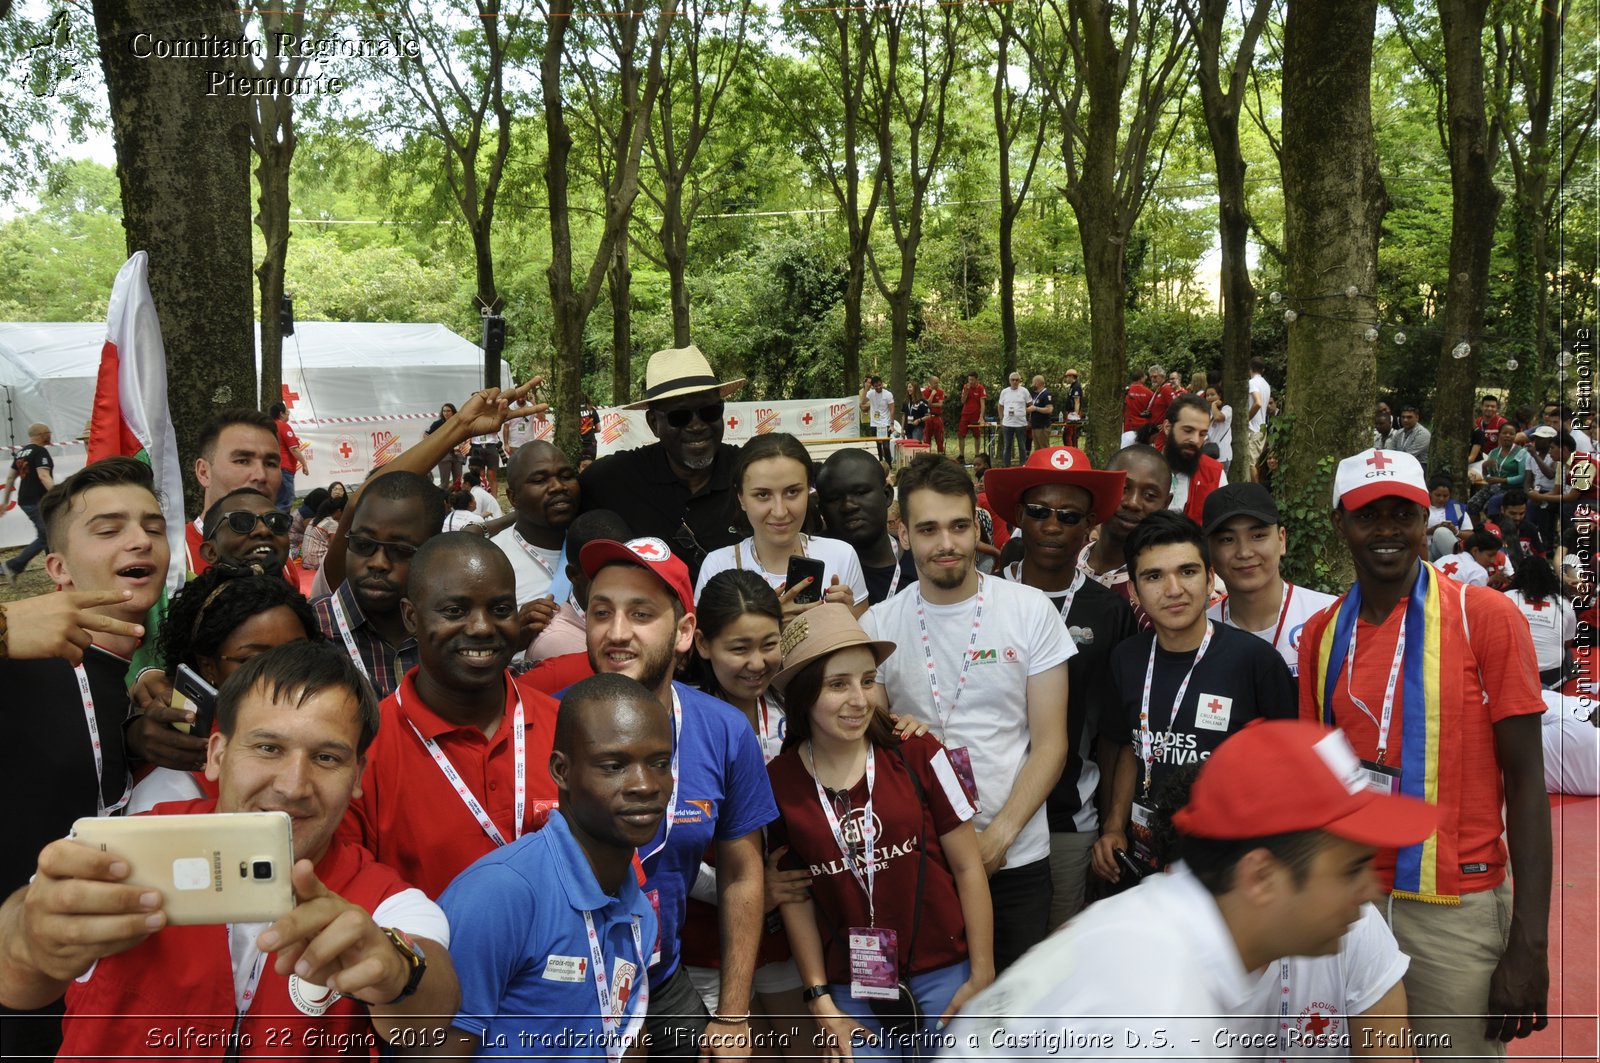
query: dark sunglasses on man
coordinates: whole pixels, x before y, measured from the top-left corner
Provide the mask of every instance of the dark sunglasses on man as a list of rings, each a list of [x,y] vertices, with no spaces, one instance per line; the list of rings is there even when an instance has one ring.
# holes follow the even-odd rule
[[[362,535],[347,535],[347,549],[356,556],[367,557],[373,556],[381,547],[391,561],[405,561],[410,559],[418,552],[419,546],[405,543],[379,540]]]
[[[696,418],[704,424],[710,425],[720,422],[725,410],[725,404],[719,401],[694,409],[682,408],[674,409],[666,413],[665,418],[668,425],[676,429],[686,428],[691,420]]]
[[[270,533],[277,536],[288,535],[293,520],[288,514],[275,510],[259,513],[240,510],[224,514],[212,532],[213,536],[225,523],[238,536],[247,536],[252,533],[258,521],[266,526]]]
[[[1060,523],[1067,526],[1075,526],[1088,517],[1086,513],[1073,510],[1053,508],[1037,503],[1025,503],[1022,508],[1025,516],[1034,520],[1043,521],[1053,514]]]

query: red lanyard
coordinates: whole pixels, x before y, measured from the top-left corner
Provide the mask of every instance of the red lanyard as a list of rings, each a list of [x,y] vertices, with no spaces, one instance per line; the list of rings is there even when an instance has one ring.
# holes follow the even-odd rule
[[[1270,643],[1276,650],[1286,620],[1289,604],[1296,586],[1290,582],[1284,581],[1283,585],[1284,591],[1276,626]],[[1225,624],[1229,622],[1230,604],[1225,598],[1222,604],[1222,618]]]

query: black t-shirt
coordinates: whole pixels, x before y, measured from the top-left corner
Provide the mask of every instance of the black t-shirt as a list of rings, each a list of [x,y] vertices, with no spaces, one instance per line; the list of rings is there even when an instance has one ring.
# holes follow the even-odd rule
[[[1206,759],[1226,737],[1256,718],[1293,719],[1298,716],[1297,686],[1281,656],[1266,640],[1223,624],[1212,623],[1213,637],[1204,657],[1196,665],[1169,737],[1165,734],[1173,720],[1172,702],[1196,653],[1171,653],[1157,648],[1151,692],[1149,724],[1153,739],[1152,792],[1160,787],[1170,770]],[[1155,633],[1150,631],[1123,642],[1113,651],[1109,668],[1114,692],[1114,702],[1101,733],[1131,742],[1137,761],[1140,757],[1139,716],[1145,674]],[[1144,788],[1142,759],[1137,765],[1135,800]]]
[[[1040,413],[1036,412],[1029,415],[1031,428],[1049,428],[1054,418],[1054,413]],[[1053,406],[1054,400],[1053,394],[1047,386],[1033,397],[1031,404],[1040,407]]]
[[[898,562],[894,565],[878,567],[861,565],[870,601],[875,604],[889,598],[889,590],[896,568],[900,570],[899,580],[895,587],[896,593],[917,582],[918,578],[913,556],[910,551],[903,551]]]
[[[673,473],[660,442],[621,452],[598,459],[579,476],[581,510],[607,509],[621,515],[635,537],[655,537],[664,541],[689,566],[691,578],[695,578],[706,555],[720,547],[733,545],[744,537],[735,518],[737,506],[733,488],[733,474],[740,448],[725,443],[718,446],[708,484],[692,496],[688,486]]]
[[[15,499],[19,505],[36,505],[47,490],[38,474],[40,470],[53,470],[53,460],[46,448],[37,444],[29,443],[20,450],[11,464],[19,479]]]
[[[922,427],[922,421],[929,416],[929,403],[920,399],[914,402],[907,401],[902,404],[902,410],[903,426],[908,430]]]
[[[1076,410],[1082,415],[1083,389],[1081,383],[1074,383],[1067,388],[1062,407],[1058,412],[1063,419]]]
[[[9,692],[6,751],[0,759],[0,806],[11,810],[7,844],[0,846],[0,895],[6,896],[26,883],[35,871],[39,852],[50,842],[65,837],[76,819],[97,815],[94,761],[82,699],[73,667],[63,659],[25,660],[0,660],[0,688]],[[83,666],[88,677],[102,750],[101,799],[108,808],[121,800],[129,780],[122,729],[129,705],[126,684],[129,661],[97,648],[88,650]]]

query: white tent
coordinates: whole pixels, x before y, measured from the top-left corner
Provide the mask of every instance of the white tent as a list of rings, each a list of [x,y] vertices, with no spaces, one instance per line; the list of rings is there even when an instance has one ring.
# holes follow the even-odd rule
[[[311,445],[311,469],[295,483],[300,493],[336,479],[354,481],[418,440],[442,403],[460,404],[483,383],[483,351],[441,324],[333,322],[297,322],[294,336],[285,338],[283,357],[284,396],[296,431]],[[58,479],[83,466],[84,447],[77,440],[89,421],[105,326],[95,323],[0,323],[0,446],[25,446],[29,424],[42,421],[53,429]],[[21,513],[13,511],[0,516],[0,546],[19,546],[32,539],[32,527]],[[502,382],[512,383],[509,366],[502,360]]]

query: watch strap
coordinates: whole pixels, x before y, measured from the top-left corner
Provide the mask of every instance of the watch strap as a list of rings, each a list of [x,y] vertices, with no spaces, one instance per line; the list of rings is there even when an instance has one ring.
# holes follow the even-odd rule
[[[408,980],[398,996],[386,1003],[389,1005],[397,1004],[415,994],[427,969],[426,958],[420,946],[405,932],[396,928],[380,927],[380,929],[406,962],[409,970]]]
[[[808,1004],[823,996],[831,994],[831,987],[826,984],[818,984],[804,988],[802,995],[803,1002]]]

